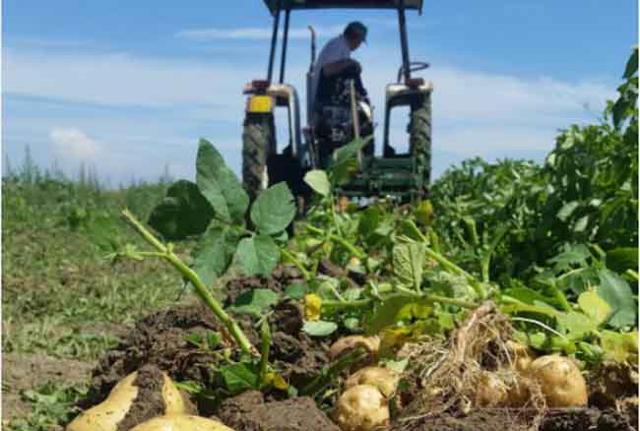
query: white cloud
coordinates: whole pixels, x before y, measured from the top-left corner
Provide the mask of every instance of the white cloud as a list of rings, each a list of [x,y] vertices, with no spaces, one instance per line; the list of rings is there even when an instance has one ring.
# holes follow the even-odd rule
[[[146,160],[144,154],[152,148],[154,163],[160,167],[164,161],[191,163],[191,159],[185,160],[176,145],[188,145],[200,136],[208,137],[218,144],[225,143],[225,157],[239,169],[241,125],[245,98],[241,93],[242,84],[265,73],[263,65],[237,63],[247,59],[226,57],[215,62],[157,58],[142,58],[124,54],[113,54],[15,51],[9,48],[4,51],[3,80],[4,92],[65,101],[71,103],[94,103],[110,107],[120,115],[107,125],[97,125],[84,114],[79,104],[72,110],[59,110],[29,115],[27,107],[23,107],[20,116],[4,115],[13,136],[30,133],[34,119],[49,124],[41,129],[43,138],[47,136],[69,154],[93,158],[103,148],[102,160],[122,153],[122,160],[114,164],[122,172],[133,171]],[[615,95],[615,84],[595,81],[566,82],[548,77],[522,77],[475,71],[453,66],[437,66],[423,74],[434,83],[433,114],[433,142],[434,158],[443,153],[462,159],[469,156],[503,157],[546,152],[552,148],[557,130],[574,122],[593,121],[603,108],[605,100]],[[384,112],[384,86],[395,79],[395,66],[400,60],[398,52],[367,49],[356,52],[362,59],[365,83],[370,90],[376,109],[375,113],[380,137]],[[287,75],[303,97],[308,57],[300,50],[291,52]],[[393,123],[392,136],[401,136],[407,120],[402,117]],[[78,129],[61,129],[58,125],[70,123],[88,132],[100,142],[109,142],[109,149]],[[145,112],[142,122],[138,116],[126,118],[127,106]],[[136,136],[143,136],[144,147],[134,152]],[[55,118],[40,118],[55,113]],[[76,116],[85,116],[81,123]],[[593,112],[585,111],[586,104]]]
[[[272,36],[272,29],[269,27],[240,27],[238,28],[216,28],[186,29],[178,32],[174,35],[179,38],[200,42],[204,42],[222,40],[270,40]],[[316,33],[321,36],[328,36],[338,34],[342,32],[344,26],[314,26]],[[310,39],[310,30],[305,27],[291,27],[288,36],[291,39]],[[282,30],[279,30],[278,38],[282,36]]]
[[[81,130],[74,128],[53,128],[49,134],[50,138],[53,143],[56,154],[64,158],[69,158],[82,161],[94,159],[100,152],[101,148],[99,144],[88,136]]]

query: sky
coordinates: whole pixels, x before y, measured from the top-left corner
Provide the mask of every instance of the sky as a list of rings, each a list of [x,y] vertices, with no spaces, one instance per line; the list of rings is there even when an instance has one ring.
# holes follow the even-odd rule
[[[135,179],[156,180],[167,168],[174,178],[193,178],[197,140],[202,137],[212,141],[237,173],[241,163],[241,136],[245,99],[241,89],[246,82],[266,76],[271,22],[269,13],[260,0],[211,1],[121,0],[3,0],[2,11],[2,152],[13,166],[21,164],[27,145],[35,161],[44,168],[56,165],[73,177],[82,164],[93,166],[103,180],[114,186]],[[432,66],[420,75],[433,83],[433,169],[436,177],[452,164],[477,155],[486,159],[523,158],[541,161],[553,147],[559,130],[575,123],[598,122],[607,99],[613,98],[631,48],[638,40],[638,9],[636,0],[424,0],[423,15],[408,10],[409,47],[412,60],[429,62]],[[401,58],[396,14],[392,11],[331,10],[292,12],[286,80],[304,97],[304,77],[309,65],[309,36],[306,26],[313,25],[319,33],[319,47],[355,18],[369,26],[368,43],[353,54],[364,66],[363,78],[373,100],[377,139],[382,135],[385,85],[394,81]],[[406,111],[393,114],[391,136],[401,149],[406,143]]]

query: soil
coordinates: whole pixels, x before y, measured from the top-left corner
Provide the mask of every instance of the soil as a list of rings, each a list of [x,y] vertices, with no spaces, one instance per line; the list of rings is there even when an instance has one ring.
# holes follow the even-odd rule
[[[216,385],[214,371],[211,366],[214,360],[211,353],[187,341],[188,336],[196,333],[205,334],[209,331],[225,333],[210,311],[199,304],[169,308],[152,314],[139,321],[124,340],[113,349],[107,352],[93,371],[89,395],[79,404],[84,408],[101,402],[120,379],[146,364],[153,364],[177,381],[193,380],[210,387]],[[272,340],[270,358],[283,377],[293,385],[299,387],[310,380],[329,360],[327,354],[331,340],[313,338],[302,332],[303,312],[299,304],[285,300],[276,306],[269,318],[272,330]],[[229,283],[229,297],[223,302],[228,306],[241,294],[249,289],[260,288],[269,288],[275,291],[282,291],[291,283],[299,279],[297,271],[286,268],[277,268],[273,277],[268,279],[254,277],[240,278]],[[257,347],[260,343],[260,338],[251,319],[242,316],[237,319],[251,342]],[[201,404],[199,408],[201,414],[211,414],[213,409]],[[225,340],[231,346],[232,340]]]
[[[146,365],[139,369],[133,384],[138,387],[138,393],[126,415],[118,424],[118,431],[126,431],[147,420],[164,414],[166,407],[162,392],[164,384],[164,378],[160,369],[152,365]]]
[[[31,355],[27,354],[5,353],[2,357],[2,406],[3,420],[10,420],[16,417],[26,417],[30,411],[30,407],[22,401],[20,393],[24,390],[35,389],[48,382],[62,382],[66,385],[71,386],[78,383],[84,383],[88,378],[94,364],[75,360],[54,358],[46,355],[38,354]]]
[[[328,417],[318,409],[312,398],[306,397],[295,398],[281,401],[265,402],[262,394],[258,391],[249,391],[227,400],[222,404],[218,416],[225,424],[237,430],[250,431],[269,431],[273,430],[286,431],[339,431],[338,427],[330,421]]]
[[[434,417],[419,419],[410,422],[395,424],[390,431],[494,431],[498,430],[521,431],[529,431],[536,412],[520,410],[495,408],[497,409],[477,409],[462,418],[444,414]],[[612,410],[603,411],[595,408],[573,408],[571,409],[553,409],[547,412],[537,429],[541,431],[630,431],[637,430],[637,422],[633,422],[629,416]]]

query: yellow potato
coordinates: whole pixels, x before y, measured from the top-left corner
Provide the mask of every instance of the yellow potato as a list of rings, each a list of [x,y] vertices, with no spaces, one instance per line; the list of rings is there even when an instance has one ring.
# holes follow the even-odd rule
[[[539,383],[543,394],[549,407],[569,407],[586,406],[588,398],[586,381],[573,361],[568,358],[553,354],[540,357],[533,361],[530,365],[528,375]]]
[[[168,375],[163,372],[164,383],[162,391],[163,397],[165,404],[165,415],[180,414],[188,413],[190,409],[182,394]]]
[[[513,360],[512,365],[515,370],[521,373],[525,373],[530,366],[533,360],[533,356],[530,350],[525,345],[509,340],[506,344],[508,350],[512,360]]]
[[[67,426],[66,431],[116,431],[118,423],[125,417],[138,394],[138,387],[134,385],[138,372],[133,372],[120,381],[112,390],[106,400],[82,413],[77,417]],[[181,393],[167,374],[162,372],[164,382],[162,390],[162,394],[165,404],[165,414],[181,414],[185,413],[189,410],[188,405]]]
[[[234,430],[217,421],[198,416],[178,414],[180,415],[168,415],[156,417],[138,425],[131,429],[131,431],[234,431]]]
[[[345,389],[359,385],[366,384],[374,386],[388,399],[396,390],[400,376],[395,372],[387,368],[377,367],[372,366],[370,367],[366,367],[349,376],[345,383]]]
[[[504,405],[507,399],[508,392],[508,388],[504,381],[496,373],[490,372],[483,372],[477,382],[474,404],[479,407],[496,407]]]
[[[346,390],[340,397],[336,405],[336,409],[334,414],[335,420],[342,431],[369,431],[382,426],[388,425],[390,417],[389,407],[387,400],[381,392],[374,386],[366,385],[356,385]]]
[[[123,379],[114,387],[105,401],[83,412],[77,417],[67,426],[66,431],[117,431],[117,424],[124,418],[138,393],[138,388],[133,384],[138,374],[134,372]]]
[[[334,359],[343,354],[353,350],[359,347],[364,347],[374,358],[378,354],[380,346],[380,338],[377,336],[367,337],[359,335],[352,335],[343,337],[334,342],[330,348],[329,354],[331,359]]]

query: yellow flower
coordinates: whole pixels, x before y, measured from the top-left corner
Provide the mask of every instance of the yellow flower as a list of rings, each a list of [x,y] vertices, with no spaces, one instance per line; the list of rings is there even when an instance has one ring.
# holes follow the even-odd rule
[[[322,300],[318,295],[314,294],[307,294],[304,298],[304,314],[306,320],[319,320],[321,314],[321,310]]]

